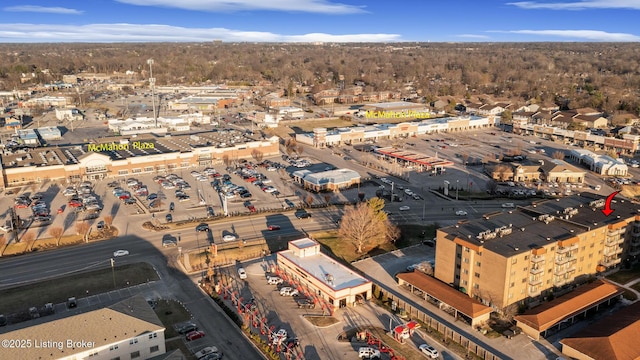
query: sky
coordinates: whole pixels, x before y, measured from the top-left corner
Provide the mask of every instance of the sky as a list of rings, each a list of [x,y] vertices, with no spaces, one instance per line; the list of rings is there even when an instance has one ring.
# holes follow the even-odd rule
[[[640,42],[640,0],[535,0],[531,1],[495,0],[406,0],[402,1],[354,0],[77,0],[3,0],[0,4],[0,43],[113,42],[206,42],[217,40],[229,42],[505,42]]]

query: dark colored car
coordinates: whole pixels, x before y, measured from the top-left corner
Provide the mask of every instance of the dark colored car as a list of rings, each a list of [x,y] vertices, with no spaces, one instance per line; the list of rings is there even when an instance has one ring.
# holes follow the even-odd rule
[[[170,214],[166,214],[165,218],[167,223],[171,223],[172,221],[172,215]]]
[[[301,299],[297,300],[297,304],[298,308],[313,309],[315,308],[315,304],[313,300],[306,298],[305,299]]]
[[[174,211],[175,207],[175,206],[174,202],[171,202],[169,206],[169,210],[172,211]]]
[[[300,213],[296,213],[296,217],[299,219],[303,219],[310,218],[311,216],[311,214],[307,212],[302,212]]]
[[[210,232],[210,229],[208,224],[204,224],[204,223],[196,226],[196,231],[199,232]]]
[[[183,325],[177,329],[179,334],[185,334],[198,330],[198,328],[196,324],[192,323],[188,323]]]
[[[272,231],[275,230],[280,230],[281,227],[278,225],[268,225],[268,230]]]

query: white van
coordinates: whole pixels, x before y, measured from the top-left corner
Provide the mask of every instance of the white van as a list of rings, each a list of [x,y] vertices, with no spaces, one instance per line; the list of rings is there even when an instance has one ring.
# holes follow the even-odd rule
[[[269,276],[267,279],[267,283],[271,285],[278,285],[282,283],[283,283],[283,279],[279,277],[275,276]]]

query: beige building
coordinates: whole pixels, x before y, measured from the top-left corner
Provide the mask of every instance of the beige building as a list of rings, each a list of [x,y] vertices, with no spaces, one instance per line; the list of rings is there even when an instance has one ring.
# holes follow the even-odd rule
[[[541,176],[542,179],[548,182],[567,183],[584,183],[585,171],[569,164],[562,160],[554,159],[546,161],[540,166]]]
[[[637,214],[637,205],[617,206],[613,216],[605,217],[601,211],[605,200],[594,194],[584,193],[560,199],[539,201],[530,206],[520,207],[512,211],[490,213],[481,218],[437,230],[437,237],[435,277],[499,311],[516,304],[533,305],[539,303],[544,297],[605,270],[618,268],[624,257],[633,260],[631,253],[640,247],[634,245],[640,242],[640,218]]]
[[[230,130],[225,133],[214,132],[205,134],[164,137],[156,137],[152,135],[141,135],[133,137],[102,138],[97,142],[81,146],[35,148],[26,153],[7,154],[1,156],[4,187],[10,187],[41,182],[47,180],[64,180],[71,182],[108,178],[134,176],[138,174],[163,174],[200,166],[209,166],[253,158],[257,152],[265,157],[279,155],[278,138],[274,137],[265,140],[253,138],[238,131]]]
[[[3,339],[23,339],[29,348],[4,346],[0,352],[3,359],[52,359],[65,360],[88,359],[106,360],[119,359],[148,359],[165,353],[165,328],[153,310],[142,296],[136,296],[108,307],[16,330],[3,334]]]
[[[320,244],[309,238],[304,238],[289,242],[288,250],[277,252],[277,264],[279,273],[302,292],[311,297],[317,302],[331,309],[352,306],[358,301],[371,299],[372,287],[371,282],[320,251]]]

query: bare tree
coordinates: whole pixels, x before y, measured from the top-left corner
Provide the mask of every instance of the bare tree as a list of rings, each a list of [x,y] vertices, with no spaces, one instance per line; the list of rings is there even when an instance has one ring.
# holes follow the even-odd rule
[[[398,228],[390,223],[383,211],[384,217],[380,216],[369,203],[359,203],[358,205],[345,211],[338,232],[340,238],[353,244],[357,253],[362,254],[365,249],[369,249],[388,241],[395,241],[399,236],[399,232]]]
[[[23,241],[27,244],[27,252],[28,252],[32,251],[33,247],[34,244],[36,239],[36,235],[32,232],[28,232],[24,234],[22,240]]]
[[[90,228],[90,226],[87,222],[83,221],[78,223],[77,223],[75,229],[76,227],[76,233],[79,235],[86,235],[86,234]]]
[[[498,183],[495,180],[491,179],[488,182],[487,180],[486,187],[487,191],[491,194],[495,194],[496,191],[498,187]]]
[[[558,151],[553,152],[552,157],[554,159],[559,159],[561,160],[565,158],[565,153],[562,151],[558,150]]]
[[[310,194],[308,194],[305,198],[304,200],[307,205],[310,206],[313,204],[314,200],[314,196]]]
[[[49,235],[56,239],[56,246],[59,246],[60,244],[60,240],[64,232],[63,228],[61,227],[51,227],[48,231]]]
[[[262,162],[264,156],[263,152],[257,149],[253,149],[251,154],[255,161],[259,163],[260,162]]]
[[[228,154],[224,154],[222,157],[222,160],[225,166],[225,167],[229,167],[230,163],[231,165],[231,160],[229,155]]]
[[[332,197],[330,194],[325,194],[324,197],[325,203],[328,204],[329,204],[330,201]]]
[[[103,220],[106,228],[110,228],[113,222],[113,216],[109,215],[108,215],[103,218]],[[160,201],[158,198],[156,201]]]

